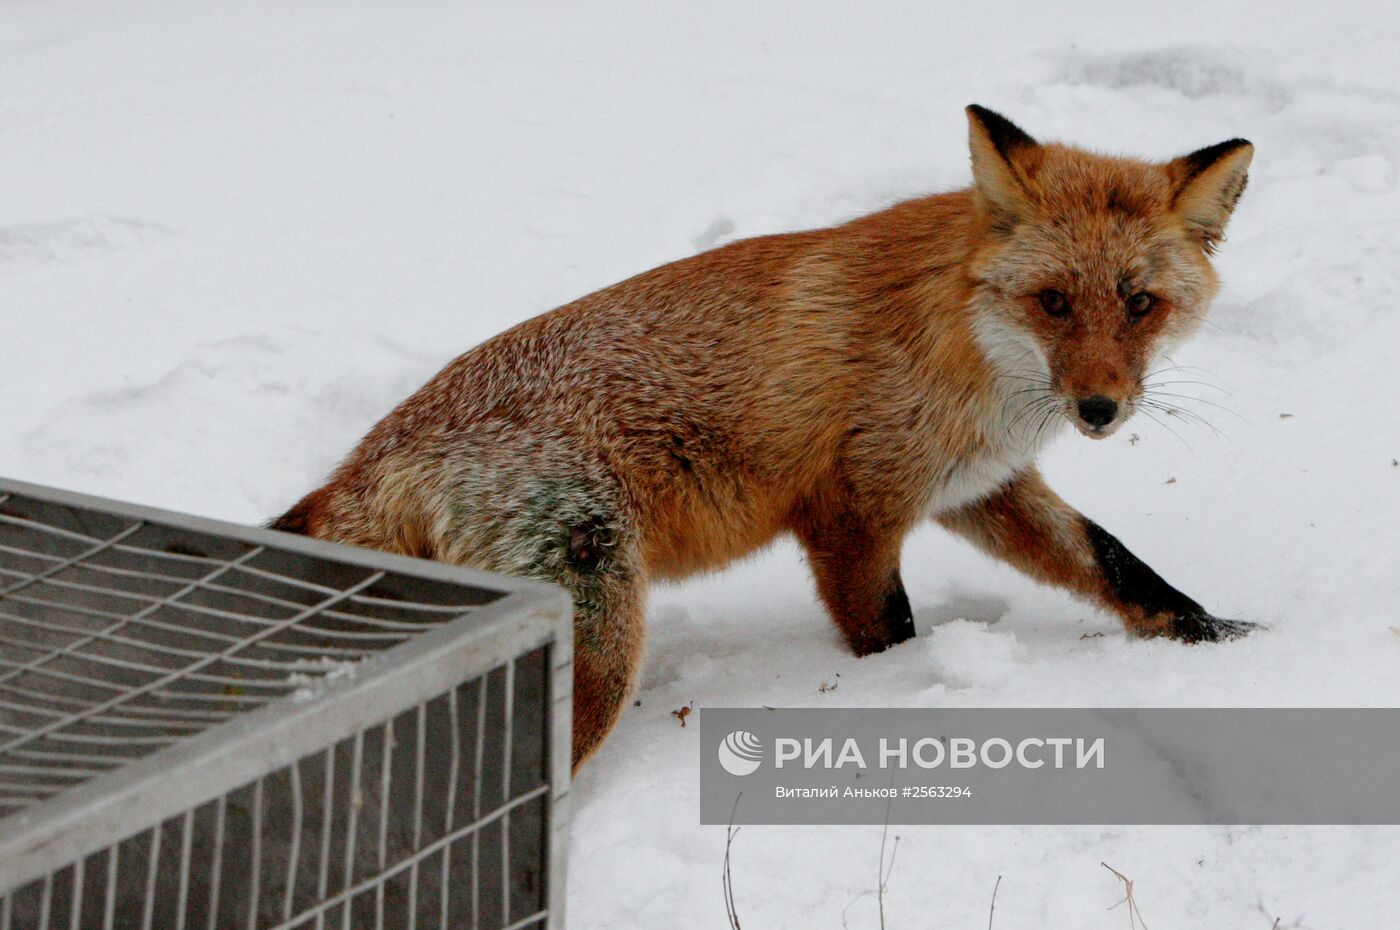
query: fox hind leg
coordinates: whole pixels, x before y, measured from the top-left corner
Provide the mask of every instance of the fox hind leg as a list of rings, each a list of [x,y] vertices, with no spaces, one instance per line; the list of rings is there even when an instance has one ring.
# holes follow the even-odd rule
[[[562,558],[551,561],[550,570],[543,573],[546,579],[567,587],[574,596],[573,764],[575,771],[597,750],[618,720],[634,684],[643,653],[645,636],[644,587],[636,566],[635,545],[616,520],[598,513],[566,524],[560,537]]]
[[[606,593],[580,598],[576,592],[574,629],[575,633],[573,732],[573,764],[575,771],[597,750],[618,720],[633,686],[642,657],[645,630],[644,593],[641,583],[634,578],[614,577],[605,581]]]
[[[645,640],[644,580],[632,513],[615,481],[598,464],[577,460],[572,468],[487,468],[478,461],[461,466],[441,498],[447,504],[429,509],[442,513],[445,532],[434,538],[433,553],[441,560],[558,584],[571,592],[574,604],[574,689],[572,755],[575,770],[596,751],[619,718],[641,662]],[[567,461],[566,450],[553,456]]]
[[[570,591],[574,602],[574,669],[572,758],[576,771],[600,746],[620,716],[637,677],[645,643],[645,586],[638,557],[639,547],[630,523],[613,493],[568,482],[531,496],[535,506],[524,506],[498,524],[500,532],[491,547],[510,555],[491,567],[556,583]]]

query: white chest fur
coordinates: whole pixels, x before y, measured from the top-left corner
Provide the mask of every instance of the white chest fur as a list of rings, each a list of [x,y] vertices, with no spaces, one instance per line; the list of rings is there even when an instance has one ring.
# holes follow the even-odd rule
[[[996,389],[986,401],[960,414],[975,419],[981,440],[971,451],[940,465],[929,490],[927,512],[930,517],[953,510],[990,494],[1034,461],[1041,448],[1051,440],[1067,422],[1059,409],[1059,403],[1048,390],[1049,378],[1046,360],[1029,337],[984,317],[976,327],[977,338],[988,365],[997,372]]]
[[[1064,420],[1057,412],[1041,420],[1037,411],[1023,411],[1022,419],[1032,421],[1023,428],[1019,423],[1011,426],[1005,441],[988,443],[982,450],[949,462],[942,468],[929,493],[927,512],[930,518],[949,511],[991,494],[1034,460],[1040,448],[1058,431]]]

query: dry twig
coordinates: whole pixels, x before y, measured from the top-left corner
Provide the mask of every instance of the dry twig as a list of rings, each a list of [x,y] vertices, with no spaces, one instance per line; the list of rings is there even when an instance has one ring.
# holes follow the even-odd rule
[[[895,842],[891,852],[888,867],[885,862],[885,851],[888,832],[890,807],[893,799],[887,805],[880,851],[879,867],[877,875],[878,881],[877,893],[880,930],[885,930],[884,906],[884,895],[886,886],[893,867],[899,844],[899,836],[895,836]]]
[[[885,850],[887,845],[890,807],[892,800],[886,804],[886,816],[882,836],[877,877],[877,888],[873,891],[863,891],[850,900],[841,914],[843,930],[850,930],[847,916],[850,910],[859,900],[873,893],[877,895],[880,929],[884,930],[885,926],[883,905],[885,888],[892,872],[900,838],[897,834],[887,865],[885,858]],[[893,774],[890,782],[893,784]]]
[[[731,930],[742,930],[734,900],[731,865],[731,850],[733,841],[738,831],[733,824],[738,804],[742,796],[742,791],[736,798],[727,829],[725,853],[723,862],[722,877],[722,884],[727,915]]]
[[[1117,904],[1113,905],[1110,910],[1127,903],[1130,920],[1130,930],[1136,930],[1140,927],[1144,930],[1148,929],[1134,898],[1134,886],[1133,881],[1115,869],[1102,862],[1102,866],[1113,874],[1124,884],[1125,892],[1125,898]]]

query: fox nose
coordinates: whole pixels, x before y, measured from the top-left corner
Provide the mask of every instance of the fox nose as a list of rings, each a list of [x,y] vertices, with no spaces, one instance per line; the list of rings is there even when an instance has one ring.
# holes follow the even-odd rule
[[[1101,395],[1095,395],[1078,401],[1077,406],[1079,416],[1085,423],[1097,429],[1105,426],[1114,420],[1118,412],[1118,404],[1111,398]]]

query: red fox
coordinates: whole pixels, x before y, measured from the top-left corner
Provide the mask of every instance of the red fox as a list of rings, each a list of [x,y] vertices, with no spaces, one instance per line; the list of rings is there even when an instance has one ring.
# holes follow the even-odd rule
[[[1151,364],[1198,326],[1219,284],[1209,261],[1246,183],[1253,145],[1236,138],[1160,164],[1108,156],[1036,140],[1002,116],[976,105],[968,108],[973,185],[968,189],[915,199],[835,227],[743,240],[657,268],[522,323],[459,357],[379,423],[321,487],[272,524],[277,529],[560,583],[574,596],[576,650],[573,758],[576,768],[594,752],[617,720],[638,668],[644,642],[644,593],[649,583],[716,569],[790,531],[805,548],[821,599],[856,655],[876,653],[915,635],[900,572],[901,543],[913,526],[931,518],[1043,582],[1055,583],[1117,614],[1131,633],[1196,642],[1239,636],[1254,624],[1216,618],[1163,580],[1110,534],[1060,500],[1035,469],[1037,450],[1066,422],[1091,439],[1109,436],[1139,408]]]

